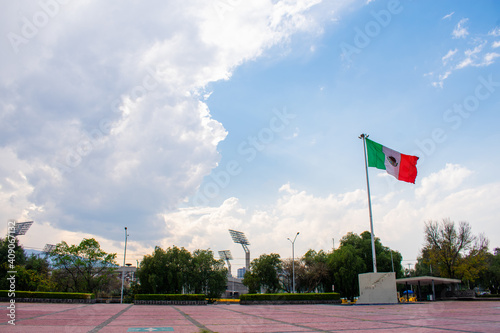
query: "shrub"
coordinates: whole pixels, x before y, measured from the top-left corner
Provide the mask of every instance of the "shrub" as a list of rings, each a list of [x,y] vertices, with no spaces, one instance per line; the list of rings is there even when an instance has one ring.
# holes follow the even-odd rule
[[[305,300],[312,300],[316,301],[321,300],[340,300],[340,293],[294,293],[296,294],[288,293],[278,293],[276,294],[244,294],[240,296],[240,301],[282,301]]]
[[[26,298],[49,299],[95,299],[95,294],[87,293],[76,293],[54,292],[46,292],[24,291],[15,291],[14,294],[15,294],[14,298]],[[7,297],[11,298],[9,294],[13,294],[6,290],[0,290],[0,297]]]
[[[164,301],[162,300],[169,301],[204,301],[207,297],[203,294],[136,294],[134,297],[135,300],[155,300]]]

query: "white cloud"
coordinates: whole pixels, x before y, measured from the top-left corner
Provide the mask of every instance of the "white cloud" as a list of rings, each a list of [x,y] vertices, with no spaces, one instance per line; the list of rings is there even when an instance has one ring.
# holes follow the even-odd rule
[[[467,30],[463,26],[467,21],[469,19],[463,19],[458,23],[453,32],[454,38],[465,38],[469,45],[471,44],[475,46],[471,48],[467,48],[461,52],[459,48],[449,49],[447,53],[441,58],[442,66],[441,73],[434,74],[434,71],[429,74],[424,74],[424,76],[429,76],[435,80],[431,83],[434,87],[442,88],[444,85],[444,81],[455,71],[470,67],[480,67],[489,66],[495,63],[495,59],[499,56],[496,52],[487,52],[487,45],[491,42],[492,48],[499,47],[500,43],[491,40],[493,35],[494,37],[497,32],[498,28],[489,32],[487,35],[474,35],[470,36]]]
[[[494,41],[492,44],[492,48],[496,48],[500,47],[500,41]]]
[[[136,241],[159,240],[169,233],[162,216],[194,194],[205,176],[218,164],[220,157],[216,147],[228,135],[223,125],[212,117],[204,99],[209,82],[228,79],[238,65],[260,56],[273,46],[285,44],[294,33],[303,31],[316,35],[322,31],[316,19],[322,20],[324,13],[340,8],[348,3],[322,5],[324,10],[315,9],[320,0],[273,1],[269,0],[217,2],[190,0],[179,2],[152,1],[147,3],[105,3],[92,0],[53,7],[54,13],[44,25],[27,32],[34,23],[29,21],[36,14],[46,11],[37,3],[22,1],[10,3],[2,8],[8,18],[0,23],[1,35],[18,36],[22,42],[6,38],[0,41],[3,51],[0,57],[1,132],[5,139],[1,147],[23,175],[6,169],[1,170],[0,178],[3,182],[0,195],[12,202],[11,206],[2,208],[2,215],[8,219],[29,217],[58,230],[70,230],[119,239],[124,226],[135,229]]]
[[[500,54],[495,52],[491,52],[484,55],[483,61],[481,64],[482,66],[486,66],[490,65],[494,63],[494,59],[500,57]]]
[[[449,50],[447,54],[446,55],[442,57],[442,61],[445,66],[449,60],[451,60],[454,55],[458,52],[458,49],[453,49],[455,50]]]
[[[454,12],[452,12],[448,14],[443,17],[442,20],[451,18],[453,16]]]
[[[448,192],[457,188],[461,185],[464,180],[473,173],[469,170],[456,164],[446,164],[445,168],[422,179],[421,184],[415,191],[416,198],[432,201],[437,197],[441,195],[443,191]]]
[[[500,27],[496,27],[487,34],[495,37],[496,37],[500,36]]]
[[[468,19],[469,18],[465,18],[459,21],[459,22],[454,29],[452,33],[453,38],[459,39],[460,38],[465,38],[469,33],[466,27],[464,27],[465,23],[467,23]]]

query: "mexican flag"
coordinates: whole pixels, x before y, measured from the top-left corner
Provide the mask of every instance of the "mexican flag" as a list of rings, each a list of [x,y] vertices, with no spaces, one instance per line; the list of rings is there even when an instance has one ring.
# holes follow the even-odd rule
[[[416,165],[419,158],[418,156],[405,155],[386,147],[367,138],[366,139],[366,145],[368,160],[368,166],[384,170],[399,180],[414,183],[417,175],[417,170]]]

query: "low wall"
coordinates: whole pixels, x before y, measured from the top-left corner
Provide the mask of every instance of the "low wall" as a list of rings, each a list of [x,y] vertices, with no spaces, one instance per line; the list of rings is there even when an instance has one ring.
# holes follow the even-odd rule
[[[91,304],[96,303],[96,299],[65,299],[43,298],[16,298],[0,297],[0,302],[10,302],[13,298],[17,304],[17,302],[30,303],[74,303]]]
[[[443,299],[474,299],[476,296],[474,291],[472,290],[456,290],[448,291],[448,290],[443,292],[441,296],[442,296]]]
[[[197,301],[179,300],[134,300],[134,304],[137,305],[207,305],[207,300],[202,301],[198,300]]]
[[[240,300],[239,304],[244,305],[282,305],[303,304],[341,304],[341,300]]]

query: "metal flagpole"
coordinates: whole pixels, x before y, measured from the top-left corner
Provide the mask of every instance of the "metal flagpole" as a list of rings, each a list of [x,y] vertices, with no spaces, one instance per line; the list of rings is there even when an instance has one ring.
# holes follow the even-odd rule
[[[123,302],[124,283],[125,272],[126,262],[126,254],[127,238],[128,234],[127,233],[127,227],[125,227],[125,242],[124,257],[124,261],[122,269],[123,269],[122,273],[121,288],[121,295],[120,304],[124,303]]]
[[[359,138],[363,139],[363,143],[365,162],[365,167],[367,186],[368,203],[369,207],[370,224],[371,234],[372,255],[373,265],[373,272],[377,274],[376,254],[375,249],[375,245],[373,227],[372,209],[371,204],[371,200],[369,183],[368,168],[367,160],[366,145],[366,139],[369,135],[365,134],[361,134]]]

